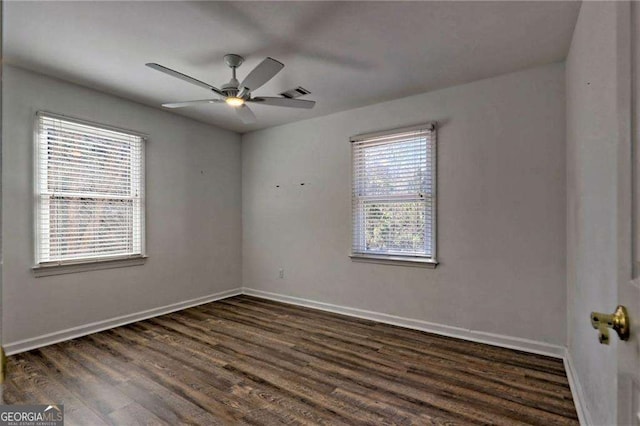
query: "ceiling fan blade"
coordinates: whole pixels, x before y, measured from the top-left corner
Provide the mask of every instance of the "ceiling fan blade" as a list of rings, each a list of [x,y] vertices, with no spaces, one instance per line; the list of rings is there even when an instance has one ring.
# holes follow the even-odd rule
[[[244,105],[240,106],[235,108],[235,109],[239,117],[244,124],[251,124],[256,122],[257,120],[253,112],[248,106]]]
[[[272,58],[268,57],[252,70],[242,82],[240,86],[245,88],[248,92],[255,90],[263,85],[275,76],[285,65]]]
[[[220,103],[225,102],[221,99],[205,99],[201,100],[197,100],[180,102],[167,103],[161,105],[164,107],[169,108],[178,108],[183,107],[200,104],[211,103]]]
[[[171,76],[178,78],[182,80],[190,83],[213,91],[223,96],[224,96],[224,93],[218,89],[206,83],[174,70],[168,68],[156,63],[147,63],[146,66]]]
[[[316,101],[285,98],[275,97],[257,97],[249,100],[246,102],[253,102],[265,105],[308,109],[314,108]]]

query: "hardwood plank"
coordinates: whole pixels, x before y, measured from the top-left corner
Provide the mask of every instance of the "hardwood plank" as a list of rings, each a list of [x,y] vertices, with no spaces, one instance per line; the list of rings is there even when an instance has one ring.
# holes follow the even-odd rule
[[[306,382],[310,381],[313,385],[326,384],[328,392],[337,385],[353,390],[352,379],[350,378],[343,380],[339,377],[330,377],[324,372],[318,371],[308,364],[315,359],[294,350],[282,358],[278,357],[269,357],[269,363],[282,369],[286,370],[295,375],[295,380],[299,381],[302,380]],[[216,347],[210,348],[209,353],[213,353],[219,359],[227,359],[231,364],[237,358],[242,356],[252,358],[257,358],[258,363],[262,355],[253,356],[250,350],[246,350],[244,345],[233,345],[233,347]],[[194,356],[202,356],[203,352],[198,346],[200,343],[194,342],[196,338],[193,341],[182,337],[179,335],[167,336],[167,339],[174,341],[177,347],[187,348],[191,348],[195,345],[194,352]],[[170,326],[178,332],[181,327],[169,322]],[[372,389],[366,388],[364,393],[370,393]],[[306,363],[303,369],[299,366]],[[250,344],[248,341],[243,343]],[[361,388],[359,391],[364,392]]]
[[[170,425],[156,416],[150,411],[146,409],[142,406],[136,403],[130,403],[130,404],[109,414],[109,417],[113,424],[125,426],[136,426],[140,425],[151,426],[157,426]]]
[[[53,378],[51,372],[35,359],[31,359],[29,352],[17,357],[8,357],[8,367],[10,382],[15,386],[5,388],[3,394],[5,401],[15,404],[63,404],[65,412],[65,423],[71,425],[80,425],[89,423],[96,426],[109,424],[103,418],[88,407],[83,400],[72,393],[62,384]]]
[[[248,296],[237,296],[9,357],[9,376],[4,389],[5,402],[16,404],[64,402],[67,424],[161,425],[166,424],[245,424],[258,425],[289,424],[312,425],[360,424],[439,425],[468,424],[527,425],[578,425],[577,417],[562,360],[432,334]]]

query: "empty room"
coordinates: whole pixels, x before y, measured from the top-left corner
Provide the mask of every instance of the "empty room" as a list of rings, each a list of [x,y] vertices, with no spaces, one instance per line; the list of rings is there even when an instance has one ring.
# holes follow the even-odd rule
[[[533,425],[640,426],[640,4],[628,1],[3,1],[1,5],[1,100],[0,425],[46,426],[73,425]]]

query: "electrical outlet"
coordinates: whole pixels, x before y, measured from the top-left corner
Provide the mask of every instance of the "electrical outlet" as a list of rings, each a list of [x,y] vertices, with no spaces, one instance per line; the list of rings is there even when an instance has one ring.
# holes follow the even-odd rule
[[[279,269],[279,278],[282,279],[284,278],[284,269]]]

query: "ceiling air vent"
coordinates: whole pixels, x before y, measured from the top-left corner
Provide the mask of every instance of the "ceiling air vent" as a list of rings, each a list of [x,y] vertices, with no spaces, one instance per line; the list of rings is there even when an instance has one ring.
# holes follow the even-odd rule
[[[310,91],[300,86],[293,89],[288,90],[279,94],[282,95],[280,96],[291,99],[297,98],[301,96],[307,95],[311,93]]]

